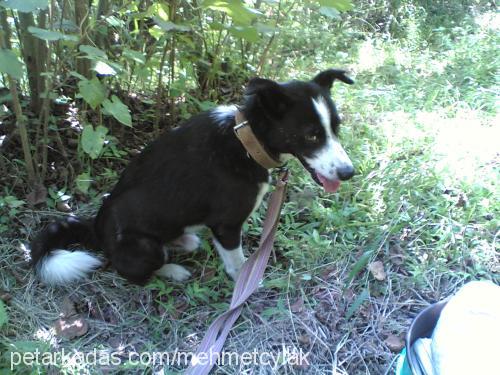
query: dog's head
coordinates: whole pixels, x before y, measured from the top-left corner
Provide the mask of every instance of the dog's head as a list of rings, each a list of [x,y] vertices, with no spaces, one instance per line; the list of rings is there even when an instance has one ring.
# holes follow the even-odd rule
[[[247,107],[252,109],[247,111],[250,122],[258,124],[256,130],[266,146],[272,152],[282,159],[291,156],[296,156],[318,184],[322,185],[326,191],[333,192],[337,190],[341,180],[350,179],[354,173],[353,165],[339,141],[338,136],[340,121],[336,108],[331,98],[330,91],[335,79],[348,84],[354,83],[343,70],[331,69],[320,73],[310,81],[292,81],[285,83],[278,83],[270,80],[257,78],[250,81],[247,91]]]

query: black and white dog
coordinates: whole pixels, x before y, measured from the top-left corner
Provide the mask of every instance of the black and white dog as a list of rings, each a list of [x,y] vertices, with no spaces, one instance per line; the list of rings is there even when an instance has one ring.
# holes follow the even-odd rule
[[[293,81],[282,83],[256,78],[249,82],[243,106],[222,106],[190,118],[181,126],[163,134],[128,165],[111,194],[104,201],[95,219],[68,218],[64,221],[51,224],[34,239],[31,245],[32,264],[43,282],[50,284],[64,284],[83,278],[101,264],[101,260],[89,252],[62,250],[68,245],[78,243],[92,250],[102,250],[115,269],[130,282],[145,284],[154,274],[180,281],[188,279],[192,274],[182,266],[167,263],[166,243],[181,246],[187,251],[194,251],[199,245],[199,238],[190,232],[191,227],[203,225],[211,229],[215,246],[229,275],[235,279],[245,259],[241,245],[242,226],[249,216],[260,204],[269,184],[269,171],[251,158],[233,130],[237,110],[245,117],[255,136],[274,159],[283,161],[292,156],[297,157],[316,182],[329,192],[336,192],[341,181],[351,178],[354,173],[353,166],[337,137],[340,120],[329,92],[335,79],[348,84],[354,83],[342,70],[330,69],[320,73],[310,81]]]

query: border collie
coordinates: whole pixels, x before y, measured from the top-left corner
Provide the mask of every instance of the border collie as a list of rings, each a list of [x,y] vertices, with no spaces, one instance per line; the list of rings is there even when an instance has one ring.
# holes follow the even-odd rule
[[[354,173],[353,165],[339,142],[338,135],[340,120],[329,92],[335,79],[348,84],[354,83],[343,70],[331,69],[320,73],[310,81],[293,81],[281,83],[255,77],[249,82],[242,107],[222,106],[189,118],[183,125],[166,132],[153,142],[126,167],[114,189],[104,201],[96,217],[90,220],[73,217],[49,225],[31,243],[32,263],[42,282],[49,284],[66,284],[83,278],[101,265],[101,260],[89,252],[80,250],[63,250],[69,245],[78,243],[89,249],[102,251],[118,273],[133,283],[145,284],[154,274],[178,281],[186,280],[191,276],[190,271],[180,265],[168,263],[168,248],[179,245],[186,251],[194,251],[199,245],[199,238],[190,232],[190,228],[202,225],[212,229],[214,245],[224,264],[226,272],[235,280],[245,259],[241,245],[242,226],[249,216],[260,204],[269,184],[271,172],[252,159],[234,132],[236,111],[240,111],[258,140],[271,157],[283,162],[292,156],[298,158],[316,182],[329,192],[336,192],[341,181],[351,178]]]

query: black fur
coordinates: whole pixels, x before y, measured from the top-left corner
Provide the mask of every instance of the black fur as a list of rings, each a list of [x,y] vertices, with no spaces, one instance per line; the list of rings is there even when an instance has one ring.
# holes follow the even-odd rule
[[[34,266],[38,265],[42,258],[48,254],[52,249],[61,249],[76,243],[81,244],[90,249],[97,249],[99,243],[95,235],[94,228],[94,224],[92,219],[79,218],[70,216],[66,220],[52,223],[47,226],[44,230],[39,233],[31,243],[30,247],[31,251],[31,264]]]
[[[128,165],[109,197],[105,199],[92,226],[88,221],[71,218],[64,222],[50,225],[32,242],[33,264],[37,263],[52,250],[78,241],[102,250],[118,272],[132,282],[143,284],[165,263],[163,245],[181,236],[187,226],[203,224],[211,229],[214,236],[225,249],[233,249],[239,246],[242,226],[254,207],[260,184],[268,182],[268,171],[251,159],[233,132],[234,115],[229,114],[224,118],[216,119],[211,111],[192,117],[179,127],[164,133]],[[257,137],[277,160],[282,154],[295,154],[304,164],[304,158],[313,154],[325,136],[310,98],[322,96],[329,106],[333,132],[337,133],[340,121],[329,93],[332,82],[336,79],[352,84],[344,71],[330,70],[321,73],[309,82],[294,81],[282,84],[263,79],[251,79],[241,109]],[[311,133],[317,136],[315,142],[304,141]]]

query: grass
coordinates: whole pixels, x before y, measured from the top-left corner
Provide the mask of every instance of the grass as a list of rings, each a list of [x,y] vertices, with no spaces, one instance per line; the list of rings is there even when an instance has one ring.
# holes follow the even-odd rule
[[[391,335],[402,338],[411,320],[423,307],[450,294],[470,279],[491,279],[500,283],[500,256],[497,243],[499,211],[497,129],[498,118],[494,105],[498,90],[497,73],[498,15],[486,14],[477,17],[476,27],[439,31],[430,46],[410,38],[412,46],[398,41],[383,41],[373,36],[355,44],[343,63],[357,74],[355,87],[336,87],[334,93],[345,120],[341,135],[359,174],[351,181],[343,184],[337,195],[325,194],[295,162],[290,165],[292,172],[288,201],[284,209],[276,243],[275,258],[268,267],[263,287],[252,297],[228,339],[224,350],[240,352],[256,350],[279,353],[285,344],[309,352],[309,365],[294,366],[279,362],[265,366],[217,368],[216,373],[225,374],[237,373],[380,374],[390,370],[395,357],[386,340]],[[80,366],[74,361],[57,369],[66,373],[151,373],[151,369],[126,362],[127,352],[195,350],[210,322],[226,308],[233,288],[209,243],[208,233],[204,233],[202,249],[194,256],[178,260],[194,270],[194,278],[185,285],[154,280],[145,288],[131,286],[110,270],[95,273],[89,281],[72,287],[52,289],[38,284],[29,271],[20,247],[38,228],[41,217],[58,213],[32,211],[10,200],[4,204],[4,217],[11,221],[16,218],[15,238],[0,238],[0,297],[4,300],[9,321],[0,328],[0,367],[10,368],[9,350],[31,351],[35,348],[105,353],[118,352],[122,360],[120,366]],[[68,297],[90,325],[89,333],[79,338],[64,341],[54,336],[53,326]],[[244,242],[248,251],[256,247],[266,204],[248,220]],[[381,261],[387,276],[377,281],[366,266],[376,260]],[[15,373],[46,373],[48,368],[17,366]],[[94,213],[96,204],[79,208],[75,214]],[[166,373],[174,373],[181,368],[173,366]]]

